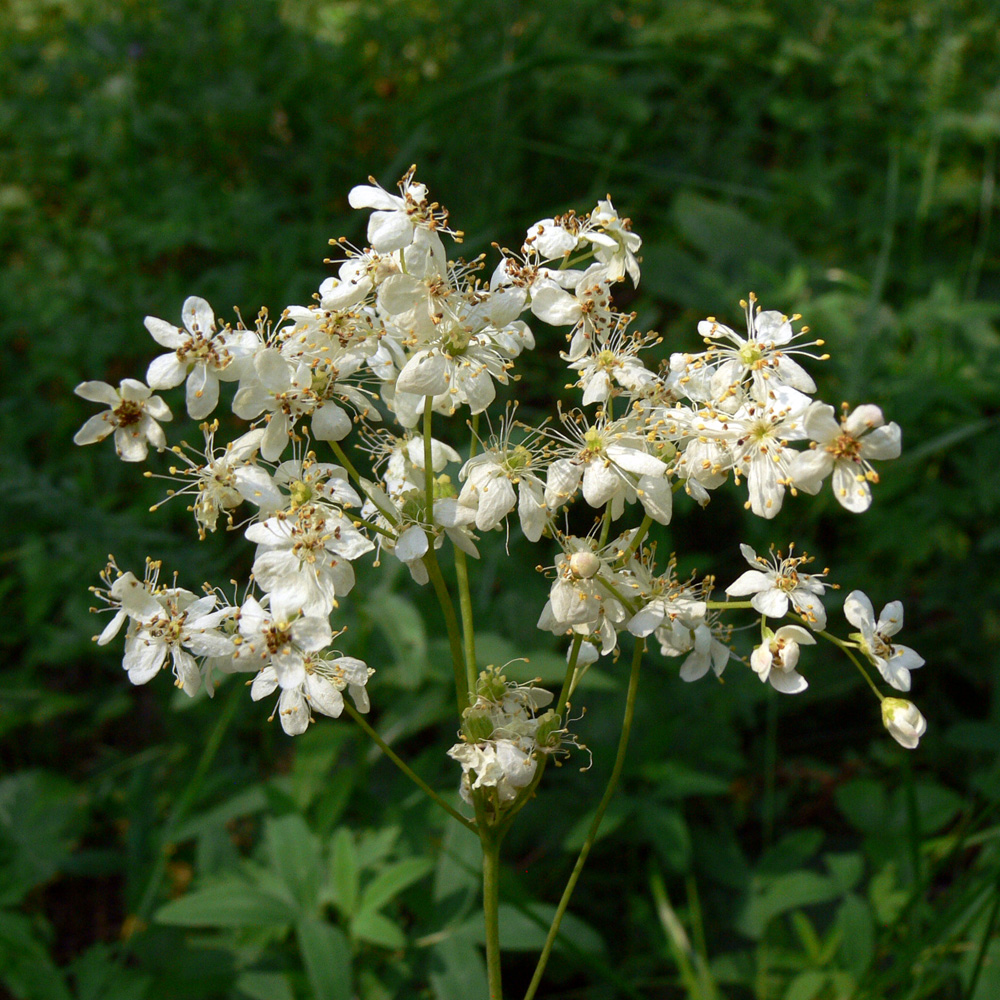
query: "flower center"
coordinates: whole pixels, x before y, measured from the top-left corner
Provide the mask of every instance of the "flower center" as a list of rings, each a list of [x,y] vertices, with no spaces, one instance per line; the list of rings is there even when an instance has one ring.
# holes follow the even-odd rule
[[[144,411],[144,403],[141,401],[123,400],[113,411],[115,416],[117,425],[121,427],[130,426],[140,422],[142,419]]]

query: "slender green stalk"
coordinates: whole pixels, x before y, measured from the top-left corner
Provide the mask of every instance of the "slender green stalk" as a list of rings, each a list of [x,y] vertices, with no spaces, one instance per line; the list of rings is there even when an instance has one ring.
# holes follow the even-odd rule
[[[437,560],[432,541],[429,540],[428,552],[421,558],[425,567],[443,613],[448,634],[454,674],[459,715],[469,704],[469,691],[466,678],[464,653],[458,621],[453,604]]]
[[[502,1000],[501,956],[499,930],[499,885],[500,863],[499,859],[500,839],[495,833],[483,831],[485,835],[482,840],[483,854],[483,899],[488,982],[490,1000]]]
[[[475,831],[477,828],[475,823],[462,815],[450,805],[406,764],[377,733],[363,716],[356,708],[345,700],[344,709],[359,726],[394,764],[431,799],[451,816],[468,829]]]
[[[362,477],[338,442],[329,442],[332,450],[345,469],[358,487],[363,496],[370,501],[389,522],[395,526],[398,522],[398,518],[395,512],[380,505],[377,500],[366,491],[362,481]]]
[[[472,414],[470,426],[471,435],[469,459],[473,458],[477,454],[479,441],[478,431],[480,420],[480,413]]]
[[[616,562],[617,567],[625,566],[639,548],[653,522],[652,517],[647,514],[644,517],[632,540],[629,545]]]
[[[469,693],[475,692],[478,675],[475,648],[475,638],[474,621],[466,554],[456,546],[454,550],[455,565],[458,588],[464,643],[466,680]]]
[[[613,770],[590,827],[585,841],[558,905],[545,943],[524,1000],[532,1000],[536,993],[560,926],[561,921],[596,837],[600,825],[617,786],[624,764],[634,713],[641,662],[645,647],[645,639],[637,639],[633,657],[621,734]]]
[[[599,549],[607,544],[612,519],[611,506],[610,502],[606,505],[603,517],[598,545]]]
[[[576,670],[580,649],[582,648],[583,636],[576,633],[574,636],[567,665],[567,669],[562,688],[559,695],[555,710],[560,717],[564,715]]]

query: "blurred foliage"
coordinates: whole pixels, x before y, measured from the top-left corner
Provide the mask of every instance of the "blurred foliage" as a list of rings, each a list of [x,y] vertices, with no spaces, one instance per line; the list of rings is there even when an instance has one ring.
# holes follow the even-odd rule
[[[904,428],[904,458],[885,467],[872,511],[854,519],[829,497],[788,503],[773,523],[750,522],[732,495],[714,499],[708,515],[683,510],[658,542],[724,581],[738,572],[737,544],[804,543],[843,586],[907,605],[906,641],[927,657],[913,696],[931,722],[920,749],[908,757],[882,733],[875,706],[833,652],[811,663],[809,692],[781,701],[733,664],[724,687],[679,684],[669,665],[650,656],[625,781],[592,856],[549,973],[553,996],[988,999],[1000,995],[997,837],[1000,737],[996,650],[1000,639],[1000,251],[994,218],[1000,117],[1000,14],[990,0],[581,0],[559,6],[536,0],[14,0],[0,7],[0,278],[3,663],[0,685],[0,982],[17,999],[484,997],[474,838],[447,825],[344,721],[322,723],[291,744],[232,681],[211,701],[127,687],[114,655],[93,651],[87,589],[109,550],[133,567],[149,552],[184,570],[182,584],[244,573],[248,557],[218,537],[199,545],[180,503],[146,513],[162,492],[103,448],[73,449],[69,439],[91,410],[71,393],[78,381],[142,375],[152,351],[143,316],[176,317],[186,294],[205,295],[220,313],[306,301],[324,275],[328,238],[364,235],[345,193],[372,172],[389,187],[411,162],[467,235],[466,256],[517,243],[533,220],[611,194],[645,239],[643,281],[628,306],[665,334],[664,353],[696,343],[695,322],[708,314],[738,325],[737,301],[753,288],[767,307],[799,312],[832,353],[817,379],[825,398],[877,403]],[[435,610],[397,575],[364,573],[344,611],[351,651],[380,667],[374,683],[375,725],[435,787],[453,789],[458,775],[441,752],[453,730]],[[623,686],[613,664],[591,672],[580,733],[596,756],[591,773],[555,773],[510,835],[502,895],[511,995],[523,984],[578,842],[579,819],[609,768]],[[546,584],[529,570],[518,594],[499,586],[539,554],[499,538],[484,547],[476,587],[486,660],[532,655],[523,676],[559,674],[559,654],[533,626]],[[542,343],[516,393],[528,411],[550,405],[556,343]]]

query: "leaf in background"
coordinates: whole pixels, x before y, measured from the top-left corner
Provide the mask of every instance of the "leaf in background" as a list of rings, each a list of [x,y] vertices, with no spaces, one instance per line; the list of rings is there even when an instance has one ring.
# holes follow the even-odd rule
[[[283,926],[292,922],[298,914],[287,901],[244,882],[228,882],[194,891],[163,905],[156,913],[154,919],[161,924],[191,927],[233,927]]]
[[[830,901],[841,894],[835,880],[809,871],[795,871],[767,880],[752,896],[737,921],[736,926],[741,932],[754,939],[762,937],[772,919],[781,914],[804,907]]]
[[[0,909],[0,979],[19,1000],[70,1000],[70,994],[63,977],[50,958],[46,946],[35,936],[33,924],[27,917]]]
[[[296,1000],[288,975],[276,972],[243,971],[239,974],[234,985],[239,994],[254,1000]]]
[[[381,870],[365,887],[361,895],[358,911],[376,911],[413,883],[423,878],[433,867],[434,862],[430,858],[413,857],[394,862]]]
[[[78,832],[84,819],[82,797],[74,785],[60,776],[42,771],[24,771],[0,780],[0,903],[15,904],[30,889],[51,879],[66,861],[72,849],[72,839]]]
[[[406,946],[406,938],[402,931],[396,923],[383,914],[369,910],[359,912],[352,920],[350,927],[352,937],[389,949],[400,949]]]
[[[842,933],[839,952],[843,966],[858,978],[871,966],[875,951],[875,925],[870,907],[860,896],[852,892],[845,896],[837,911],[835,922]]]
[[[448,937],[436,944],[433,949],[433,963],[430,977],[436,1000],[470,1000],[487,997],[489,992],[485,966],[480,949],[465,936],[456,934]]]
[[[316,905],[322,877],[322,866],[319,840],[309,829],[301,815],[293,813],[281,817],[268,820],[265,826],[265,841],[272,868],[284,882],[290,894],[306,913],[312,911]]]
[[[351,1000],[353,995],[351,951],[345,935],[338,927],[311,917],[303,917],[295,925],[296,937],[312,989],[316,1000]]]
[[[359,890],[360,872],[354,838],[350,830],[345,827],[339,827],[331,839],[329,853],[329,875],[324,896],[346,917],[350,917],[355,912]]]

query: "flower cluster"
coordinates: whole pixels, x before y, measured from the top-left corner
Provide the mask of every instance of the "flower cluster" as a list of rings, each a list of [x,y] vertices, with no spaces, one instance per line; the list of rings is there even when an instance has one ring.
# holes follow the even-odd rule
[[[621,634],[655,640],[664,656],[679,658],[682,680],[721,674],[733,655],[727,612],[749,608],[760,616],[761,641],[748,659],[759,678],[786,694],[801,691],[800,648],[826,632],[825,573],[804,572],[809,556],[777,553],[766,559],[742,545],[749,569],[725,589],[726,601],[713,601],[714,577],[678,579],[674,559],[658,569],[653,546],[643,544],[653,524],[670,524],[680,491],[704,508],[719,487],[746,484],[746,507],[766,520],[775,517],[788,494],[818,492],[829,477],[837,500],[854,514],[867,510],[878,475],[872,463],[900,454],[900,429],[871,404],[836,410],[814,397],[817,386],[801,362],[826,358],[798,319],[745,301],[746,335],[710,318],[697,325],[704,351],[673,353],[657,367],[643,360],[662,338],[629,330],[635,316],[615,309],[612,291],[622,281],[639,284],[642,240],[607,198],[589,212],[541,219],[486,277],[483,260],[450,260],[443,237],[461,238],[411,168],[393,194],[373,180],[350,191],[351,206],[370,210],[365,248],[334,239],[336,273],[320,284],[310,303],[225,324],[204,299],[192,296],[181,305],[181,326],[149,316],[145,327],[160,348],[142,381],[84,382],[75,392],[108,408],[86,421],[74,440],[85,445],[112,435],[120,458],[133,463],[168,447],[162,426],[172,412],[154,392],[184,387],[187,415],[201,423],[205,447],[171,446],[170,497],[186,496],[202,538],[223,520],[256,547],[247,597],[232,604],[206,583],[204,596],[159,583],[159,564],[150,562],[143,580],[110,564],[96,593],[114,613],[98,641],[107,644],[127,621],[124,665],[133,683],[147,683],[168,661],[185,692],[214,687],[214,675],[248,671],[254,700],[278,695],[277,715],[288,734],[303,733],[315,713],[340,716],[346,690],[360,712],[368,711],[367,664],[335,650],[331,617],[355,585],[355,560],[398,558],[418,583],[443,587],[435,552],[448,545],[459,559],[478,558],[481,533],[519,528],[531,543],[550,539],[558,548],[538,628],[570,639],[575,669],[618,651]],[[462,741],[449,752],[463,767],[463,795],[495,788],[498,803],[511,803],[532,781],[539,756],[564,738],[555,714],[536,714],[552,696],[479,671],[473,660],[454,664],[465,681]],[[520,423],[514,406],[481,438],[476,428],[524,353],[534,348],[538,323],[565,332],[563,359],[580,403],[535,428]],[[858,632],[840,646],[869,660],[891,687],[905,691],[920,657],[891,641],[902,620],[901,606],[890,604],[877,622],[867,597],[855,590],[844,610]],[[219,443],[218,409],[222,384],[232,384],[231,412],[248,425],[231,441]],[[452,415],[475,428],[468,453],[433,434]],[[594,510],[597,527],[587,535],[570,535],[565,509],[576,502]],[[883,709],[890,732],[914,742],[922,731],[904,709]],[[631,507],[643,523],[610,531]],[[349,441],[369,462],[360,471],[343,446]],[[772,630],[768,619],[793,619]]]
[[[482,788],[495,788],[499,808],[514,801],[522,789],[529,788],[536,774],[540,754],[555,753],[562,741],[559,716],[552,710],[539,714],[539,710],[553,702],[553,695],[543,688],[511,682],[494,666],[479,674],[474,703],[463,712],[460,742],[449,748],[448,755],[461,765],[463,774],[460,789],[463,799],[471,805],[473,791]]]

